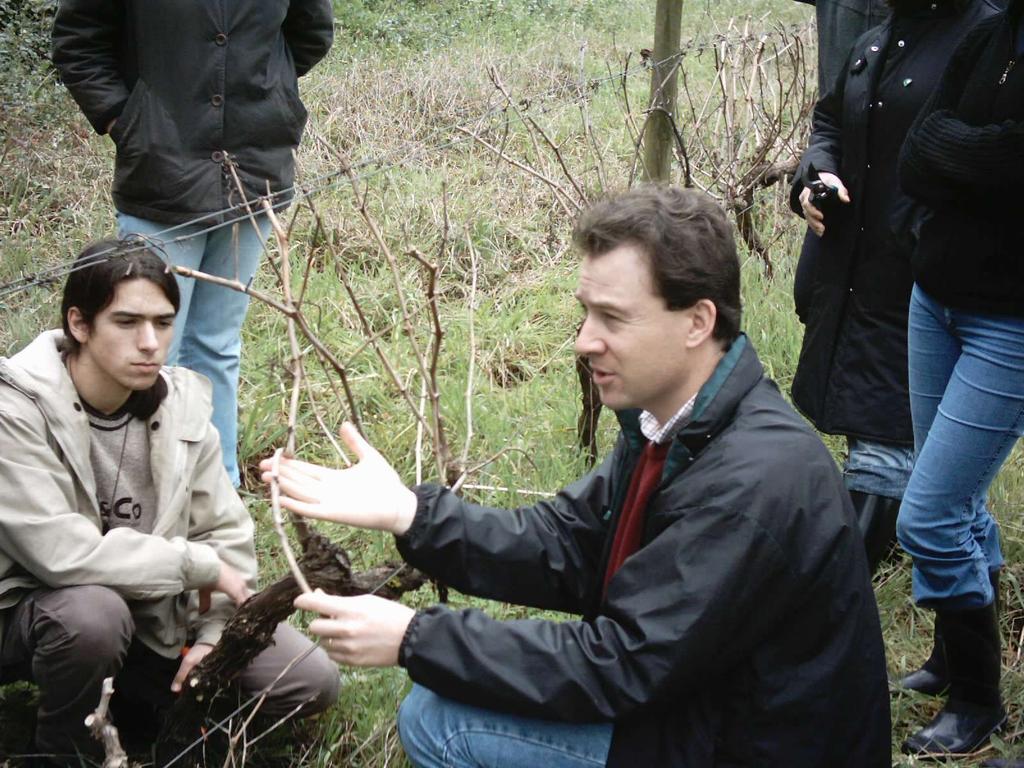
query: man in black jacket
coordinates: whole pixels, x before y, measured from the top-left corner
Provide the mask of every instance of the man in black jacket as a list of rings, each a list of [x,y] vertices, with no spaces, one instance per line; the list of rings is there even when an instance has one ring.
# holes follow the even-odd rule
[[[359,665],[403,665],[416,684],[398,716],[402,743],[416,766],[771,766],[889,768],[889,704],[880,627],[856,521],[834,462],[816,435],[789,407],[764,372],[750,341],[740,331],[739,266],[730,225],[720,207],[700,192],[649,185],[596,205],[578,223],[574,238],[584,254],[577,295],[586,312],[576,349],[589,359],[603,403],[616,411],[622,428],[613,452],[597,469],[550,499],[512,512],[473,505],[434,484],[407,489],[386,461],[347,425],[343,435],[361,461],[340,472],[293,460],[280,462],[282,505],[300,514],[394,533],[405,560],[466,594],[580,615],[581,619],[495,621],[482,612],[436,606],[419,611],[372,597],[303,596],[296,605],[325,614],[311,625],[338,662]],[[266,482],[274,469],[269,459],[263,466]]]
[[[331,0],[60,0],[53,29],[53,60],[63,81],[96,132],[109,134],[117,149],[112,190],[121,237],[137,234],[152,238],[172,263],[247,284],[255,274],[270,224],[262,214],[248,221],[241,204],[248,199],[259,214],[258,197],[269,194],[276,207],[289,203],[294,174],[293,152],[301,139],[307,115],[298,93],[297,78],[310,70],[327,52],[334,38]],[[240,479],[237,463],[237,393],[241,327],[248,307],[248,294],[180,277],[181,306],[167,363],[191,368],[209,377],[213,386],[214,424],[220,435],[225,468],[236,487]]]

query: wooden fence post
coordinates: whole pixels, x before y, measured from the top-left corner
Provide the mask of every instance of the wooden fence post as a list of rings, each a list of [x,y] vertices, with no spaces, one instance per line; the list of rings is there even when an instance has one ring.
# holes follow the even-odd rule
[[[672,159],[675,140],[672,124],[675,114],[678,75],[676,58],[672,55],[680,51],[681,37],[681,21],[683,0],[658,0],[655,15],[655,37],[652,57],[653,63],[649,105],[650,111],[644,133],[644,179],[650,181],[669,181]]]

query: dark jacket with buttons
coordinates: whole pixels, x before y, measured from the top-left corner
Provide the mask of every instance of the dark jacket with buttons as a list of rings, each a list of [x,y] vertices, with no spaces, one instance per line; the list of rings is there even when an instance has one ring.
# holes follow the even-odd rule
[[[890,14],[886,0],[799,0],[797,1],[816,6],[816,16],[818,43],[818,69],[819,93],[824,94],[829,90],[840,72],[853,42],[868,30],[882,22]]]
[[[53,29],[53,59],[62,79],[96,131],[104,134],[111,120],[118,120],[110,132],[117,149],[112,193],[117,210],[152,221],[178,223],[236,205],[240,199],[225,162],[233,163],[249,198],[289,189],[294,182],[293,150],[300,142],[307,115],[298,94],[297,80],[325,55],[332,42],[333,28],[331,0],[60,0]]]
[[[825,234],[820,238],[807,231],[795,288],[796,307],[806,328],[792,391],[795,404],[823,432],[894,444],[913,445],[907,378],[907,312],[913,279],[910,260],[918,211],[899,191],[896,164],[903,137],[934,87],[959,40],[978,22],[998,12],[987,0],[973,0],[961,11],[949,0],[934,4],[925,0],[866,33],[856,42],[833,89],[820,100],[814,111],[812,134],[791,191],[791,207],[801,214],[799,198],[809,166],[838,175],[850,191],[851,203],[830,202],[825,208]]]
[[[622,431],[612,454],[597,469],[547,501],[513,511],[481,508],[438,486],[419,486],[417,516],[397,544],[406,561],[467,594],[581,615],[583,619],[495,621],[482,611],[433,607],[416,613],[400,648],[400,661],[415,681],[448,698],[503,712],[570,722],[615,722],[608,767],[711,768],[890,768],[889,698],[880,626],[858,528],[835,463],[819,439],[782,399],[745,337],[740,337],[698,394],[692,419],[672,441],[659,486],[648,503],[640,549],[616,571],[602,597],[603,574],[630,478],[645,444],[636,410],[619,413]]]
[[[1024,221],[1020,207],[1020,185],[1024,175],[1024,52],[1015,43],[1015,27],[1024,11],[1024,2],[1013,0],[1008,13],[981,23],[955,53],[938,89],[907,136],[900,159],[900,179],[907,193],[928,206],[931,212],[922,223],[914,264],[915,281],[929,294],[951,308],[987,314],[1024,316]]]

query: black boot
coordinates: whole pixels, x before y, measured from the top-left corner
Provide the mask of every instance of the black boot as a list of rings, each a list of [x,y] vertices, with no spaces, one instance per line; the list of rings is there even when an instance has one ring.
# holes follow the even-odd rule
[[[981,763],[981,768],[1024,768],[1024,759],[1004,758],[992,758]],[[995,593],[996,598],[997,616],[999,612],[999,571],[992,571],[990,575]]]
[[[949,684],[948,674],[939,621],[936,621],[935,625],[932,651],[929,657],[918,670],[913,671],[900,679],[898,683],[900,687],[916,691],[928,695],[938,695],[947,689]]]
[[[848,490],[856,512],[859,525],[864,540],[870,573],[873,575],[882,561],[895,543],[896,524],[901,500],[854,490]]]
[[[1001,647],[995,602],[983,608],[960,610],[938,610],[936,620],[943,643],[949,674],[949,698],[946,704],[926,727],[903,742],[903,751],[908,754],[927,755],[967,754],[976,750],[986,742],[991,734],[1000,728],[1006,719],[999,688],[1001,657]]]
[[[928,695],[938,695],[948,688],[949,682],[947,666],[942,642],[940,624],[936,621],[934,631],[933,647],[929,657],[918,670],[913,671],[899,680],[899,686],[905,689],[909,689]],[[994,594],[996,617],[998,621],[999,614],[999,570],[993,570],[989,574]]]

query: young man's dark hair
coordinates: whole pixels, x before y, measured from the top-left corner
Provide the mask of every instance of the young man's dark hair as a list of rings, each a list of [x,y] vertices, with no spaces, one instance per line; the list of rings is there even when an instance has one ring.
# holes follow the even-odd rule
[[[741,321],[740,270],[732,229],[722,208],[706,194],[693,190],[649,183],[607,201],[597,203],[582,215],[573,233],[574,244],[590,256],[600,256],[623,244],[633,244],[641,248],[648,256],[657,291],[664,299],[669,309],[687,309],[701,299],[708,299],[715,304],[718,313],[713,337],[727,344],[738,335]]]
[[[121,240],[110,238],[94,242],[85,247],[76,258],[64,288],[61,310],[61,317],[64,334],[64,350],[69,353],[76,353],[80,345],[71,332],[67,314],[72,307],[77,308],[86,324],[92,325],[93,319],[112,302],[118,285],[126,280],[146,279],[160,288],[177,313],[180,307],[180,294],[176,280],[164,260],[141,240],[137,238]]]

